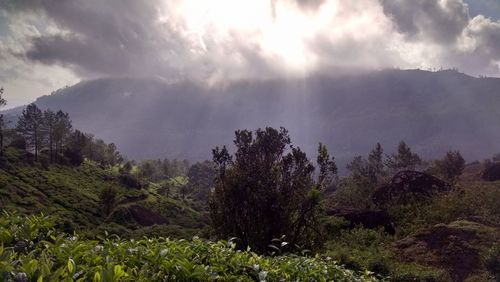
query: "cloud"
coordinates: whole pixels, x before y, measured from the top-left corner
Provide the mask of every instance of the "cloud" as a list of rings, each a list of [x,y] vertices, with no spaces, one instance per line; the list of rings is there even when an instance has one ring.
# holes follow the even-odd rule
[[[8,1],[0,10],[9,27],[6,35],[0,29],[0,57],[9,57],[11,64],[49,66],[67,69],[66,77],[92,78],[106,76],[153,76],[168,80],[193,79],[215,82],[236,79],[266,78],[277,75],[306,75],[310,72],[339,70],[337,68],[366,69],[393,67],[409,68],[422,67],[428,68],[455,67],[472,74],[500,75],[500,22],[479,15],[471,18],[466,4],[461,0],[363,0],[353,1],[331,0],[216,0],[208,1],[186,0],[152,0],[148,1],[118,0],[103,1],[91,0],[58,1],[54,0]],[[0,78],[23,76],[17,71],[4,66]]]
[[[393,20],[398,31],[405,35],[409,40],[420,41],[425,41],[429,40],[441,44],[449,44],[455,42],[462,32],[467,26],[470,20],[467,6],[460,0],[382,0],[381,2],[385,13]]]

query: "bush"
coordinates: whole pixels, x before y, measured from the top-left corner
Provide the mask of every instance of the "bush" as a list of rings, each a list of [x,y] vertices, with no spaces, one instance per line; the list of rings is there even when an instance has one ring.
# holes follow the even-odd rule
[[[127,187],[132,188],[139,189],[143,188],[145,184],[136,177],[133,175],[126,173],[122,173],[124,174],[120,174],[119,179],[120,183],[127,186]]]
[[[309,257],[293,256],[263,257],[252,252],[236,250],[234,242],[230,241],[208,242],[195,237],[191,240],[173,240],[166,238],[146,238],[139,240],[124,240],[116,236],[94,240],[85,240],[76,235],[59,234],[48,225],[45,217],[25,217],[0,216],[0,281],[7,281],[30,281],[187,281],[361,281],[378,281],[370,274],[348,270],[334,261],[320,256]],[[16,251],[14,247],[19,239],[26,240],[30,252]]]

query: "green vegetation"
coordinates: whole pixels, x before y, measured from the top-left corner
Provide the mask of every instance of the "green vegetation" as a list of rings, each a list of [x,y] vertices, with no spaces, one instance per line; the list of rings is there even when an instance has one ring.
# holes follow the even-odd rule
[[[334,160],[323,144],[319,144],[316,168],[299,148],[292,146],[287,130],[272,128],[236,131],[234,155],[224,147],[213,149],[213,160],[190,164],[185,160],[161,160],[125,161],[114,145],[73,129],[68,115],[62,112],[41,111],[30,105],[31,116],[27,110],[0,156],[0,207],[6,212],[0,219],[0,280],[13,281],[172,281],[265,281],[372,281],[376,280],[403,281],[492,281],[499,278],[500,212],[500,181],[500,163],[498,158],[466,165],[459,151],[449,151],[441,160],[425,162],[402,141],[395,154],[386,155],[378,143],[366,157],[358,156],[348,165],[349,175],[339,178]],[[40,212],[51,217],[39,216]]]
[[[249,130],[236,131],[235,138],[236,151],[233,158],[225,147],[213,149],[213,158],[218,172],[215,181],[215,187],[210,196],[210,204],[211,218],[216,232],[221,238],[235,236],[239,239],[243,247],[249,246],[261,253],[265,252],[273,239],[284,235],[291,247],[297,245],[308,248],[317,247],[322,243],[318,237],[322,234],[317,230],[320,204],[320,192],[325,186],[329,185],[336,171],[335,163],[330,158],[325,147],[320,143],[318,162],[320,169],[317,182],[314,178],[314,167],[303,151],[292,146],[288,133],[283,127],[279,130],[269,128],[256,130],[254,134]]]
[[[7,211],[15,211],[21,214],[35,214],[41,212],[48,214],[60,219],[57,226],[69,232],[76,230],[82,235],[94,236],[105,231],[131,237],[139,237],[154,231],[161,235],[170,235],[178,237],[206,234],[207,212],[198,201],[191,199],[180,200],[179,187],[173,187],[169,197],[158,192],[157,185],[152,184],[142,189],[135,189],[123,184],[120,178],[120,174],[113,168],[104,168],[92,161],[86,161],[77,167],[73,167],[59,164],[52,164],[45,166],[40,163],[32,163],[26,161],[27,153],[15,148],[5,148],[4,157],[0,157],[0,206]],[[160,228],[142,225],[141,219],[146,215],[130,213],[133,205],[143,207],[152,213],[157,214],[166,220],[168,224]],[[113,200],[112,205],[102,204],[104,191],[112,191],[116,194],[114,199],[107,198],[106,202]]]
[[[367,272],[355,272],[344,268],[328,257],[318,255],[313,257],[289,256],[263,257],[249,251],[239,251],[231,241],[208,242],[195,237],[191,240],[174,240],[166,238],[147,238],[139,240],[124,240],[115,236],[93,240],[86,240],[74,235],[60,234],[53,229],[51,218],[40,216],[22,217],[10,214],[3,214],[0,218],[0,279],[4,281],[91,281],[95,282],[128,281],[347,281],[374,281],[378,280]]]

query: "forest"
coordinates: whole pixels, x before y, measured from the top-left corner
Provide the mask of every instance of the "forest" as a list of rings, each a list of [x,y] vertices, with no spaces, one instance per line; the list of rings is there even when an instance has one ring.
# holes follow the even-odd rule
[[[389,281],[494,281],[500,279],[500,154],[486,160],[466,162],[459,151],[451,150],[439,159],[427,160],[418,155],[403,141],[388,154],[378,142],[368,154],[355,157],[346,167],[347,174],[340,174],[335,160],[324,143],[318,143],[316,158],[312,158],[294,145],[286,128],[239,129],[235,131],[233,145],[213,147],[212,159],[193,163],[183,160],[163,158],[135,161],[121,154],[114,145],[73,127],[70,115],[62,111],[43,110],[30,103],[16,121],[7,121],[0,115],[0,280],[5,281]],[[0,94],[0,105],[7,104]]]

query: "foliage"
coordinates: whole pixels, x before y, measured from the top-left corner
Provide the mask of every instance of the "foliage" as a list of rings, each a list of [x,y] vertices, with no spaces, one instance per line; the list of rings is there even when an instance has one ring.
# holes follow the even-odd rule
[[[203,162],[198,162],[194,164],[190,167],[187,175],[189,179],[188,187],[190,187],[190,191],[194,193],[196,197],[202,201],[207,202],[208,198],[209,190],[213,188],[216,172],[214,163],[208,161]]]
[[[299,149],[291,146],[291,140],[285,128],[278,130],[269,127],[263,130],[259,129],[255,131],[255,135],[249,130],[236,131],[235,136],[236,153],[232,157],[225,147],[213,149],[213,159],[217,167],[217,173],[214,192],[211,193],[210,206],[211,216],[213,227],[221,238],[235,236],[241,241],[242,246],[250,246],[258,252],[265,252],[271,240],[285,235],[291,244],[295,244],[307,247],[312,247],[320,243],[321,235],[317,229],[320,204],[320,195],[317,188],[328,184],[314,181],[313,177],[314,167],[307,158],[306,154]],[[333,160],[325,160],[328,156],[326,149],[320,145],[320,155],[325,158],[323,163],[326,167],[320,168],[320,172],[329,173],[334,173]],[[325,174],[323,181],[330,178]]]
[[[450,182],[455,183],[457,179],[462,173],[465,167],[465,161],[459,151],[448,151],[444,157],[440,160],[436,160],[434,163],[434,167],[433,169],[438,175],[442,176],[445,180]]]
[[[36,105],[32,103],[25,108],[22,113],[20,117],[16,126],[16,130],[24,137],[28,146],[33,149],[35,156],[35,162],[38,158],[38,154],[41,148],[44,138],[44,131],[42,130],[43,124],[43,113]]]
[[[27,281],[156,281],[306,281],[377,281],[370,273],[355,272],[339,266],[335,261],[318,255],[313,257],[288,256],[266,257],[260,256],[248,250],[242,251],[236,250],[234,242],[230,241],[209,242],[201,240],[196,237],[191,240],[172,240],[168,238],[144,238],[140,240],[124,240],[117,237],[102,238],[98,240],[85,240],[75,235],[69,236],[55,232],[48,218],[40,216],[21,217],[5,213],[0,219],[0,280],[5,281],[17,281],[21,278]],[[23,241],[23,248],[16,247]]]
[[[121,183],[118,172],[111,169],[105,169],[93,162],[86,161],[78,167],[71,167],[59,164],[50,164],[47,169],[38,163],[29,164],[26,155],[22,150],[6,147],[0,171],[0,207],[9,211],[15,211],[21,214],[31,214],[41,212],[49,214],[58,219],[58,225],[66,230],[75,230],[82,235],[93,237],[106,231],[128,237],[141,236],[146,233],[145,229],[150,229],[140,225],[131,217],[127,218],[126,222],[115,222],[113,214],[110,218],[105,217],[102,212],[99,196],[102,191],[109,188],[116,190],[118,201],[115,208],[126,210],[130,204],[138,204],[169,219],[168,224],[159,229],[154,235],[159,235],[181,237],[185,236],[202,235],[208,225],[207,212],[205,208],[200,207],[200,203],[192,200],[182,201],[166,197],[158,193],[155,186],[139,189],[132,189]],[[177,190],[173,189],[170,196],[175,197],[179,196]]]
[[[387,157],[386,164],[392,171],[397,172],[403,170],[415,170],[418,166],[422,164],[422,161],[418,154],[412,152],[408,145],[403,141],[401,141],[398,146],[397,154],[393,154]]]

